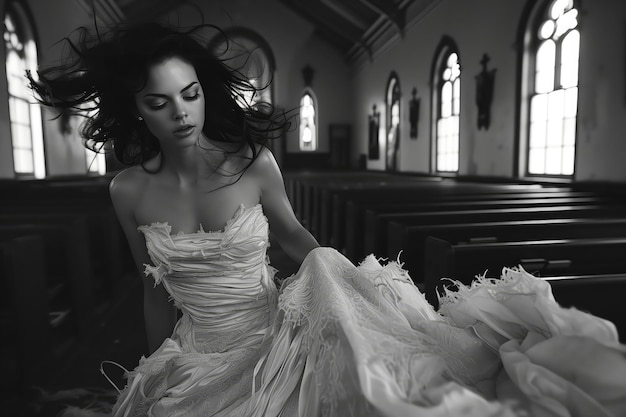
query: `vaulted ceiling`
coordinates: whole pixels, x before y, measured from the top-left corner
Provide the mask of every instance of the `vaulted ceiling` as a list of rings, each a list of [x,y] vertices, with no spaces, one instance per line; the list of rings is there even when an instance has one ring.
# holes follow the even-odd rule
[[[279,3],[291,10],[313,25],[317,33],[340,51],[350,61],[354,61],[359,57],[370,56],[379,45],[389,40],[390,36],[403,37],[409,20],[426,11],[440,0],[278,0]],[[97,7],[107,9],[111,14],[116,12],[126,20],[148,20],[156,18],[188,2],[187,0],[88,0],[95,2]]]
[[[414,0],[309,0],[305,1],[297,0],[278,0],[283,4],[293,10],[315,26],[317,32],[338,48],[347,56],[351,55],[361,49],[371,54],[373,38],[384,26],[392,26],[393,30],[401,36],[403,36],[406,24],[406,16],[407,6]]]
[[[371,58],[375,52],[392,39],[403,38],[408,25],[415,19],[427,13],[442,0],[277,0],[282,4],[286,6],[314,25],[316,31],[342,52],[349,62],[353,62],[365,58]]]
[[[123,13],[126,19],[133,21],[142,21],[155,19],[187,2],[187,0],[152,0],[148,1],[144,0],[114,0]]]

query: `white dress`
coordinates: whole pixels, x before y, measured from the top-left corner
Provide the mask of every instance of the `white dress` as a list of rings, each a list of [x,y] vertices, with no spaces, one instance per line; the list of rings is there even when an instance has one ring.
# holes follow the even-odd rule
[[[153,265],[145,268],[158,286],[163,284],[183,314],[171,337],[132,371],[114,409],[114,416],[413,416],[436,417],[478,416],[626,416],[626,347],[619,344],[615,327],[609,322],[573,309],[563,309],[554,302],[549,284],[518,269],[504,269],[502,279],[482,281],[443,298],[439,312],[435,312],[396,261],[382,265],[372,254],[357,267],[332,248],[313,249],[294,276],[285,281],[279,294],[273,281],[274,271],[267,260],[268,224],[260,205],[238,209],[223,231],[172,235],[170,225],[159,223],[141,227]]]

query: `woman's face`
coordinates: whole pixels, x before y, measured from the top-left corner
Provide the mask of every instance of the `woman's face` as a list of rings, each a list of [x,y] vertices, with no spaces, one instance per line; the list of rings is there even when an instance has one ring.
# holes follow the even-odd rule
[[[169,148],[184,147],[196,144],[204,126],[205,116],[205,101],[202,88],[200,84],[194,67],[185,61],[177,57],[172,57],[150,68],[145,88],[135,95],[136,104],[139,114],[148,128],[158,139],[162,148]]]

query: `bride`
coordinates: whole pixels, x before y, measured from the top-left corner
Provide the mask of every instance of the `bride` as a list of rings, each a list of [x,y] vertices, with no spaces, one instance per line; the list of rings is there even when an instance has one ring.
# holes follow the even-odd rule
[[[285,193],[281,173],[265,141],[288,127],[290,118],[268,105],[249,106],[244,99],[256,90],[236,71],[206,50],[200,38],[207,25],[183,31],[154,24],[117,28],[106,36],[91,36],[85,28],[72,46],[72,60],[65,66],[42,69],[37,76],[27,75],[41,104],[87,116],[83,134],[93,148],[111,147],[120,161],[131,166],[117,175],[110,184],[111,198],[138,268],[144,272],[144,315],[151,354],[132,369],[112,411],[113,416],[566,416],[626,416],[626,352],[611,322],[574,310],[561,309],[553,299],[549,285],[519,269],[505,269],[500,279],[486,280],[444,296],[439,311],[434,311],[396,261],[382,265],[372,254],[356,266],[332,248],[322,248],[296,218]],[[302,267],[278,288],[266,254],[270,227],[279,244]]]

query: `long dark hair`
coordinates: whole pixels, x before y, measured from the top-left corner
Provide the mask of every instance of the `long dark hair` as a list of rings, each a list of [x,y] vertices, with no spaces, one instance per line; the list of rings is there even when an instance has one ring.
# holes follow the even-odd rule
[[[291,123],[288,113],[278,110],[268,103],[257,102],[253,105],[245,100],[266,86],[255,87],[235,68],[230,67],[207,48],[206,31],[210,30],[227,40],[226,34],[214,25],[204,24],[184,29],[178,29],[155,23],[143,23],[135,25],[119,26],[104,34],[81,26],[65,39],[70,54],[62,64],[38,70],[38,78],[27,72],[31,87],[40,103],[58,109],[61,114],[77,114],[87,117],[81,132],[86,145],[93,150],[99,150],[110,143],[117,158],[124,165],[143,164],[161,152],[159,142],[137,118],[134,96],[145,86],[149,67],[172,57],[179,57],[194,67],[206,98],[206,112],[203,133],[211,140],[236,144],[232,152],[236,153],[248,146],[253,153],[247,168],[258,154],[258,144],[265,145],[267,140],[279,136]]]

